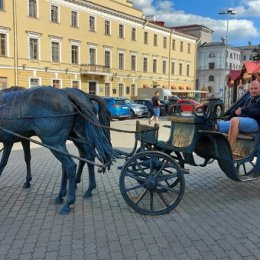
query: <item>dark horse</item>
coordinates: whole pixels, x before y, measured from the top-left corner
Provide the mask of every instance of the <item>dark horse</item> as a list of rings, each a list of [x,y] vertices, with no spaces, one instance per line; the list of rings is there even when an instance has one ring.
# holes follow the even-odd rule
[[[61,203],[67,191],[66,188],[67,180],[69,180],[67,201],[61,211],[62,215],[70,211],[70,205],[75,203],[75,178],[76,164],[67,153],[66,140],[70,137],[83,139],[85,141],[77,145],[84,157],[98,157],[101,162],[105,164],[110,164],[113,156],[113,151],[110,143],[107,138],[97,125],[99,125],[92,107],[85,105],[91,103],[83,92],[78,91],[74,92],[69,90],[67,92],[49,87],[40,87],[38,88],[12,92],[0,92],[0,141],[6,144],[10,144],[11,150],[13,142],[22,141],[12,134],[4,130],[10,130],[18,134],[28,137],[36,135],[40,138],[43,143],[53,148],[51,151],[62,164],[62,177],[61,188],[55,202]],[[88,121],[82,118],[88,118],[93,122]],[[28,151],[30,147],[24,147]]]

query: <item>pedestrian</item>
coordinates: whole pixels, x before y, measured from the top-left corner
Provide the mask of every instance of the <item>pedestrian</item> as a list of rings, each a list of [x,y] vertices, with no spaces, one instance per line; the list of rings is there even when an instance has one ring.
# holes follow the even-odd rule
[[[160,92],[157,90],[152,98],[153,109],[153,113],[154,113],[150,119],[149,122],[150,125],[153,120],[154,120],[156,124],[158,124],[160,113],[160,105],[161,105],[159,97],[160,97]]]

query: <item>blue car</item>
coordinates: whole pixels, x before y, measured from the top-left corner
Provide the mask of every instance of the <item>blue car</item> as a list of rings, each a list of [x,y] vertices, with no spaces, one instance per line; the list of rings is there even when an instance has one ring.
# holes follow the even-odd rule
[[[125,100],[124,98],[116,97],[103,97],[104,101],[105,99],[107,109],[108,109],[110,115],[110,119],[117,119],[122,120],[130,118],[131,116],[129,107],[125,104],[124,100]]]

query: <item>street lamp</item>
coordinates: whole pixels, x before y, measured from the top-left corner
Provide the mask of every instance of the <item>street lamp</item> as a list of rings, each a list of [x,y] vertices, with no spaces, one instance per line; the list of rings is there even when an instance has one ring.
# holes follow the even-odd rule
[[[225,106],[227,106],[227,99],[226,95],[227,89],[226,82],[227,84],[227,79],[228,63],[227,65],[228,53],[227,49],[228,47],[228,40],[229,22],[229,15],[235,15],[236,13],[232,8],[228,8],[228,9],[224,11],[220,11],[219,14],[220,15],[226,15],[227,19],[226,20],[226,29],[225,46],[225,62],[224,67],[225,73],[224,82],[224,86],[223,97]]]

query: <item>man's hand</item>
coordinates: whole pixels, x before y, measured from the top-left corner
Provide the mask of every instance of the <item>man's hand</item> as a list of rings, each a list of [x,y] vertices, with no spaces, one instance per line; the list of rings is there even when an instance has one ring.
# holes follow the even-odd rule
[[[235,113],[235,115],[239,116],[241,113],[241,108],[237,108],[239,109],[236,109],[234,113]]]

